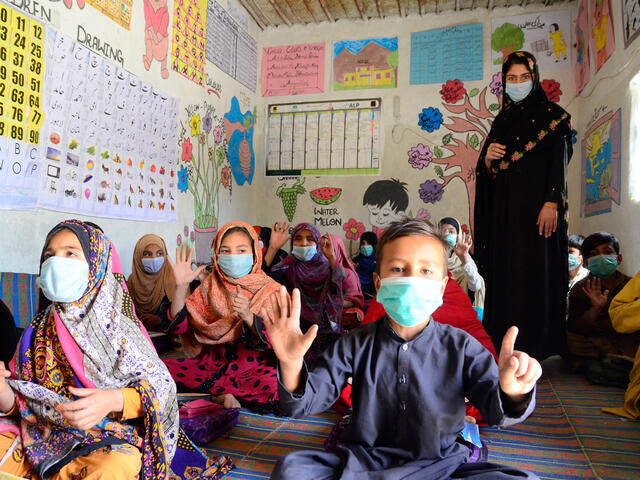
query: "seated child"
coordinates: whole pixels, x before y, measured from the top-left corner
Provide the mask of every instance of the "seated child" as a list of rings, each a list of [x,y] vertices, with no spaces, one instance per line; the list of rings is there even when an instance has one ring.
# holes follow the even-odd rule
[[[302,313],[302,328],[304,332],[312,325],[318,325],[320,334],[314,345],[312,355],[323,350],[330,343],[343,333],[343,316],[346,299],[362,298],[361,292],[356,291],[353,284],[348,282],[342,263],[338,262],[332,238],[328,234],[322,237],[316,227],[307,223],[301,223],[293,229],[290,240],[291,254],[272,269],[272,277],[290,291],[297,288],[301,291]]]
[[[609,309],[609,313],[613,326],[618,333],[629,334],[640,331],[640,270],[612,300]],[[629,381],[625,395],[624,406],[616,408],[604,408],[603,411],[632,419],[636,419],[640,418],[640,346],[636,352],[634,363],[629,377]]]
[[[376,256],[376,248],[378,237],[372,232],[364,232],[360,239],[360,244],[359,253],[352,259],[356,266],[355,270],[359,278],[363,294],[366,299],[372,299],[375,295],[375,287],[373,281],[373,274],[375,270]]]
[[[579,361],[589,358],[598,359],[608,354],[634,356],[640,340],[640,336],[636,334],[623,334],[616,332],[612,325],[608,312],[611,301],[630,279],[617,269],[622,260],[618,240],[611,234],[604,231],[588,236],[583,242],[581,252],[590,272],[589,276],[576,283],[570,292],[567,328],[567,339],[569,352]],[[597,383],[617,384],[621,381],[626,382],[624,372],[618,372],[613,364],[607,373],[607,365],[598,365],[592,362],[587,363],[587,378],[591,381]]]
[[[277,264],[281,261],[288,255],[286,251],[282,249],[289,239],[289,224],[286,222],[278,222],[273,225],[273,229],[268,227],[255,226],[253,227],[259,236],[260,244],[263,255],[262,269],[266,274],[270,275],[271,267]]]
[[[137,316],[148,330],[160,330],[160,319],[158,312],[162,303],[171,301],[176,287],[171,267],[165,260],[168,254],[164,240],[157,235],[147,234],[140,238],[136,244],[133,255],[132,266],[132,272],[126,282],[135,306]]]
[[[39,313],[24,331],[15,357],[8,371],[0,362],[0,472],[36,479],[108,478],[123,479],[192,478],[191,471],[207,471],[213,477],[229,470],[231,466],[226,457],[214,462],[188,440],[179,427],[176,387],[165,366],[158,357],[143,327],[137,319],[124,280],[119,259],[112,244],[101,231],[77,220],[68,220],[57,225],[47,236],[41,258],[39,285],[48,302],[41,303]]]
[[[16,327],[12,313],[2,300],[0,300],[0,361],[7,363],[13,358],[19,339],[19,332],[17,327]]]
[[[583,257],[581,253],[581,249],[584,239],[583,235],[576,234],[568,235],[568,257],[569,279],[569,291],[578,282],[589,275],[589,270],[583,266]]]
[[[270,309],[270,294],[278,290],[279,285],[261,270],[262,255],[257,234],[251,226],[243,222],[230,222],[221,228],[215,238],[212,250],[212,272],[193,293],[187,297],[188,285],[205,266],[191,271],[192,250],[187,256],[186,248],[182,248],[175,264],[167,257],[172,266],[176,287],[171,307],[161,310],[164,330],[182,335],[184,350],[189,359],[164,359],[179,388],[226,396],[216,399],[228,407],[243,406],[259,412],[274,411],[277,389],[274,359],[259,316],[262,308]]]
[[[263,312],[272,346],[279,360],[279,405],[286,415],[302,417],[322,412],[333,404],[350,376],[353,380],[353,414],[335,453],[297,451],[280,459],[271,475],[273,479],[326,478],[463,478],[486,479],[536,478],[516,468],[487,463],[467,463],[468,448],[455,440],[464,423],[464,397],[470,398],[490,424],[508,425],[523,421],[533,410],[535,402],[534,386],[541,373],[539,362],[524,353],[513,350],[518,329],[512,327],[504,337],[498,366],[489,352],[464,331],[431,321],[431,313],[440,305],[447,280],[446,243],[439,230],[422,221],[406,220],[391,225],[380,240],[375,280],[379,300],[389,314],[376,322],[361,327],[341,337],[320,356],[309,371],[303,359],[318,330],[314,325],[303,334],[300,328],[300,294],[295,290],[290,301],[284,288],[274,300],[273,314]]]
[[[473,300],[473,306],[478,312],[480,319],[484,306],[485,287],[484,280],[479,273],[476,265],[469,252],[472,245],[472,240],[470,234],[461,231],[460,224],[455,218],[449,217],[445,217],[440,221],[439,225],[445,235],[446,240],[451,246],[452,250],[447,260],[447,267],[452,277],[464,291],[468,293]]]

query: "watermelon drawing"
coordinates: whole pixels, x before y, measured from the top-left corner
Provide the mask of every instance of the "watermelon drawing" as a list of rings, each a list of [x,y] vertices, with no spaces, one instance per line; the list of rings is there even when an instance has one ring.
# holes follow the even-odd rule
[[[313,201],[318,204],[323,205],[328,205],[334,203],[341,196],[342,188],[327,187],[323,187],[314,190],[310,192],[310,196]]]

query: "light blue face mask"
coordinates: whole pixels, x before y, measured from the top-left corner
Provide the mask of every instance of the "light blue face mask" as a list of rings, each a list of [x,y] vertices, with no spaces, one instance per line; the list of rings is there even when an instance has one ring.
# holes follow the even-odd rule
[[[457,238],[458,238],[457,234],[449,233],[445,235],[446,241],[453,247],[455,247],[457,244]]]
[[[145,271],[150,274],[154,274],[160,271],[164,263],[164,257],[154,257],[152,258],[148,257],[146,258],[142,258],[142,264]]]
[[[300,260],[305,262],[311,260],[315,256],[317,252],[317,248],[315,244],[308,246],[293,246],[291,252],[296,258]]]
[[[531,91],[533,86],[532,80],[520,83],[506,83],[505,88],[505,93],[515,102],[520,102],[528,96]]]
[[[217,260],[217,264],[226,275],[233,278],[240,278],[248,275],[251,271],[254,264],[254,259],[252,254],[230,254],[226,255],[218,255]]]
[[[372,255],[373,253],[373,246],[371,245],[364,245],[360,247],[360,253],[364,256],[368,257]]]
[[[577,255],[573,254],[568,254],[568,267],[569,271],[572,271],[579,267],[581,263],[579,262],[578,257]]]
[[[51,256],[42,264],[40,275],[38,279],[38,284],[46,297],[53,302],[67,303],[79,300],[85,292],[88,284],[88,279],[89,267],[87,261],[55,256]]]
[[[400,325],[407,327],[412,327],[429,319],[433,312],[442,305],[442,281],[435,280],[419,277],[388,277],[382,279],[377,294],[377,301],[382,304],[389,316]]]
[[[591,273],[597,277],[602,278],[608,277],[614,273],[618,267],[618,260],[616,254],[609,255],[599,255],[589,258],[587,267]]]

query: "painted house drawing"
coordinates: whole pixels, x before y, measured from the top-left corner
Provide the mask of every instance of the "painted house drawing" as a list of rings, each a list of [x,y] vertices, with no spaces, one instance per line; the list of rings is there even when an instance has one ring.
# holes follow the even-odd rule
[[[334,42],[333,72],[333,90],[384,88],[396,88],[398,58],[397,43],[397,37],[392,38],[383,38]]]

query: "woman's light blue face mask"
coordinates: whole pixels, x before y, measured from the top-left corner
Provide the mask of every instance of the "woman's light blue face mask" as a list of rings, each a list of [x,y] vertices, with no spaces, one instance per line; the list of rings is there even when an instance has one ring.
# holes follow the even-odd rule
[[[530,80],[525,82],[517,83],[506,83],[505,88],[505,93],[515,102],[519,102],[523,100],[528,96],[531,91],[534,83]]]
[[[316,244],[306,246],[293,246],[291,250],[292,255],[296,257],[299,260],[305,262],[311,260],[315,256],[317,252],[317,248]]]

